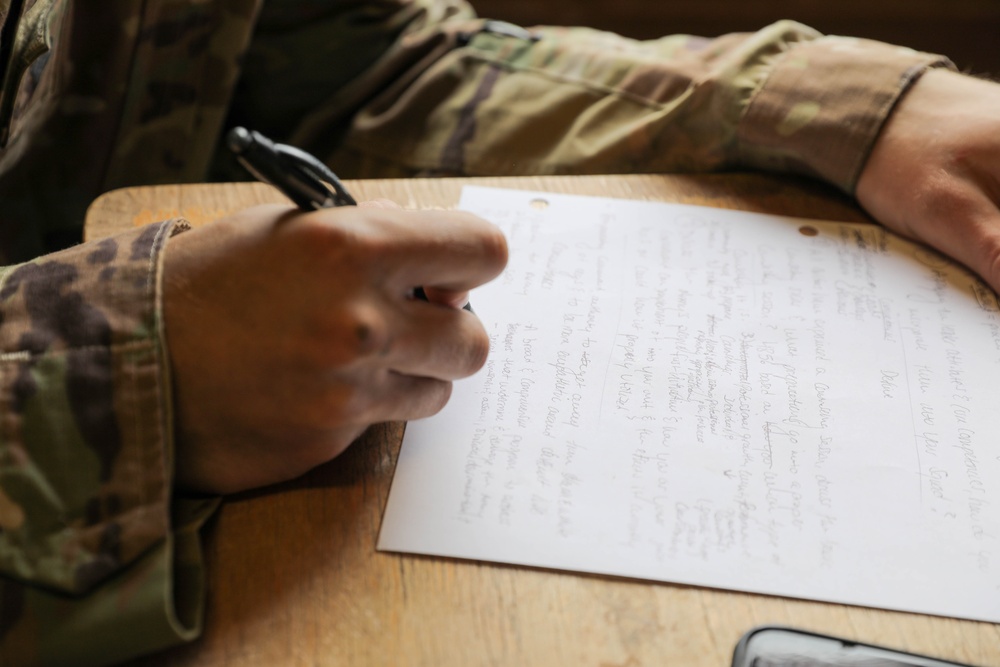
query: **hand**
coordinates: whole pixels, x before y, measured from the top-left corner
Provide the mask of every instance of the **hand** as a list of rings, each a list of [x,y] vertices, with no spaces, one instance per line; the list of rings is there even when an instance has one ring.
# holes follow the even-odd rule
[[[477,317],[459,308],[470,289],[496,277],[506,264],[507,245],[499,229],[470,214],[451,211],[417,212],[382,207],[330,209],[306,214],[281,206],[258,207],[177,236],[168,244],[164,272],[164,311],[176,402],[176,484],[185,489],[224,494],[290,479],[338,455],[371,423],[427,417],[441,409],[449,398],[452,380],[472,374],[485,363],[489,338]],[[413,287],[426,285],[429,302],[410,298]]]
[[[996,291],[1000,291],[1000,85],[944,70],[932,70],[925,73],[903,97],[885,125],[863,170],[856,191],[857,199],[873,217],[899,233],[921,241],[953,257],[981,276]]]

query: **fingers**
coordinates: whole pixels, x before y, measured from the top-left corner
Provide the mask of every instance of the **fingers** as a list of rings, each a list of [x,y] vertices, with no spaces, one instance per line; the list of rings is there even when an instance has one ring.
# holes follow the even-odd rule
[[[369,423],[388,421],[404,421],[429,417],[439,412],[446,404],[451,396],[452,382],[437,379],[398,374],[390,372],[383,375],[383,382],[379,383],[377,397],[369,416]]]
[[[438,304],[457,309],[464,308],[469,302],[469,294],[468,290],[456,291],[430,286],[422,288],[425,296],[429,302]]]
[[[175,237],[164,261],[164,307],[168,347],[175,386],[178,441],[178,481],[199,490],[229,492],[284,480],[340,453],[363,428],[375,422],[422,418],[440,411],[452,392],[451,380],[474,373],[485,363],[489,337],[474,314],[459,309],[470,290],[499,274],[506,261],[507,245],[498,229],[473,215],[446,211],[412,212],[381,203],[368,207],[348,207],[303,213],[284,207],[257,208]],[[429,302],[406,298],[415,286],[426,286]]]
[[[403,292],[416,286],[427,288],[448,303],[459,300],[461,293],[485,283],[497,276],[505,267],[507,260],[507,245],[504,236],[496,226],[472,214],[458,211],[407,211],[390,208],[383,204],[372,204],[364,208],[330,209],[308,214],[312,218],[327,223],[336,234],[331,239],[335,246],[351,244],[364,262],[390,283],[395,290]]]
[[[395,333],[381,362],[394,371],[401,374],[451,380],[469,376],[479,370],[485,363],[489,350],[489,340],[483,325],[475,315],[464,310],[453,308],[444,308],[424,302],[409,301],[397,311],[398,318],[395,324]]]
[[[471,375],[485,363],[489,340],[477,317],[460,309],[468,302],[468,290],[495,277],[506,266],[507,248],[503,234],[493,225],[473,215],[454,211],[401,211],[374,204],[369,208],[345,212],[341,209],[324,219],[351,232],[343,238],[333,237],[341,245],[352,244],[349,261],[340,256],[334,266],[352,265],[356,271],[337,281],[341,285],[352,285],[353,303],[346,311],[332,312],[324,329],[336,340],[336,329],[366,331],[365,344],[345,345],[347,357],[334,354],[342,363],[351,363],[350,356],[356,354],[358,363],[370,368],[384,367],[402,374],[450,380]],[[417,285],[424,289],[428,302],[406,298]]]
[[[320,413],[322,417],[300,413],[292,424],[282,423],[272,437],[262,440],[257,433],[244,438],[231,431],[215,441],[233,452],[224,462],[225,477],[220,478],[217,462],[194,460],[200,467],[178,466],[177,483],[184,488],[215,493],[231,493],[272,483],[277,480],[292,479],[340,455],[372,424],[393,421],[405,421],[428,417],[440,411],[448,401],[452,387],[450,382],[385,373],[380,382],[369,379],[358,388],[352,404],[356,406],[348,418],[331,417],[344,407],[343,395],[338,390],[327,401],[314,401],[308,412]]]
[[[507,256],[506,240],[492,225],[484,226],[481,220],[463,213],[449,212],[434,212],[429,215],[414,216],[412,225],[422,225],[414,230],[425,236],[423,247],[411,247],[403,256],[407,261],[404,269],[399,275],[405,287],[418,283],[428,301],[454,308],[464,308],[469,302],[468,290],[495,277],[506,266]],[[399,206],[387,199],[361,203],[362,207],[400,210]],[[409,260],[415,257],[421,260],[413,266]]]
[[[372,424],[390,421],[403,421],[431,416],[443,408],[451,396],[452,385],[450,381],[401,374],[385,369],[376,369],[371,372],[358,373],[329,378],[325,384],[309,383],[308,392],[303,386],[297,401],[285,414],[288,424],[284,431],[310,441],[325,432],[336,438],[347,432],[359,431]]]
[[[363,294],[350,306],[327,313],[322,324],[314,327],[309,335],[300,339],[295,348],[296,368],[304,370],[319,368],[343,369],[352,373],[373,372],[383,369],[400,374],[447,380],[459,379],[473,374],[484,365],[489,351],[489,337],[477,316],[467,310],[442,306],[419,300],[393,300],[385,295],[375,297]]]
[[[322,362],[369,368],[385,368],[401,374],[449,380],[471,375],[484,364],[488,351],[488,338],[478,318],[461,308],[468,300],[468,290],[495,277],[506,266],[507,244],[498,228],[474,215],[451,211],[406,211],[376,207],[309,214],[309,219],[329,225],[332,233],[327,240],[336,246],[325,263],[332,273],[324,277],[312,270],[306,291],[319,287],[319,300],[311,299],[320,309],[318,335],[307,350]],[[423,287],[429,301],[407,298],[416,285]],[[336,294],[324,285],[337,285]]]
[[[399,279],[408,284],[420,285],[437,297],[447,299],[450,293],[461,293],[492,280],[505,268],[508,257],[506,239],[496,226],[472,214],[456,211],[413,211],[412,223],[420,230],[419,238],[413,238],[406,252],[399,256]]]

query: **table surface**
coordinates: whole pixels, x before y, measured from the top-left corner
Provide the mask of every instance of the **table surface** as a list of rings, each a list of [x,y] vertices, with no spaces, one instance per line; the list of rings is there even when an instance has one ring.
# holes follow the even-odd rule
[[[207,531],[205,541],[209,587],[205,633],[200,640],[140,661],[144,665],[550,665],[726,667],[738,637],[755,625],[788,625],[985,666],[1000,666],[1000,625],[643,581],[459,560],[376,552],[375,543],[405,425],[394,423],[374,426],[342,456],[293,482],[229,499]],[[348,181],[347,186],[359,199],[388,198],[412,208],[451,208],[457,203],[462,185],[470,183],[526,189],[677,202],[835,220],[862,221],[867,219],[849,200],[819,185],[758,175],[672,176],[613,176]],[[112,192],[97,200],[89,210],[85,235],[89,239],[181,214],[197,226],[254,203],[287,201],[276,191],[262,184],[217,184],[134,188]]]

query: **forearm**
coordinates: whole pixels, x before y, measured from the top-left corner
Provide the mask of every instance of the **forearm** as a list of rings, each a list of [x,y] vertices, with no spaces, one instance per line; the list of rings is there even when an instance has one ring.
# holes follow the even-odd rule
[[[497,175],[501,174],[669,172],[752,168],[814,175],[852,193],[861,167],[884,121],[900,94],[928,67],[949,65],[946,59],[876,42],[824,36],[802,25],[783,21],[752,34],[728,35],[712,40],[679,35],[645,43],[580,28],[541,28],[533,31],[536,40],[478,32],[479,26],[461,18],[419,28],[346,89],[351,91],[381,77],[393,83],[366,98],[344,128],[340,147],[328,158],[341,172],[354,176],[433,174]],[[305,144],[317,137],[306,123],[298,135]]]
[[[0,582],[4,615],[0,627],[0,662],[16,664],[78,664],[124,658],[193,636],[200,622],[199,568],[187,566],[197,552],[194,533],[206,507],[185,505],[173,508],[183,516],[171,518],[172,422],[169,381],[160,316],[160,260],[167,237],[177,226],[165,223],[4,269],[0,286],[0,518]]]

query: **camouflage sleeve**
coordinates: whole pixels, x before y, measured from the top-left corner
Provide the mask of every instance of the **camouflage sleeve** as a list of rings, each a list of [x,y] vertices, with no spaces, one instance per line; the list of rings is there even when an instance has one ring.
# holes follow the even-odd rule
[[[213,502],[171,502],[172,423],[169,382],[159,305],[162,250],[168,236],[186,225],[174,220],[84,245],[0,271],[0,665],[104,664],[191,638],[200,630],[202,579],[197,529],[213,507]]]
[[[396,36],[382,56],[324,96],[317,95],[306,111],[285,106],[285,116],[268,118],[268,128],[297,128],[287,139],[319,152],[344,175],[359,177],[425,175],[500,175],[701,171],[750,168],[802,173],[823,179],[850,193],[879,130],[899,96],[927,67],[950,66],[948,59],[877,42],[822,35],[798,23],[782,21],[754,33],[726,35],[715,39],[678,35],[642,42],[584,28],[539,27],[530,30],[475,18],[469,7],[455,0],[396,0],[380,3],[380,7],[396,6],[395,18],[406,17],[406,28],[389,30],[380,37]],[[268,54],[278,50],[271,32],[257,30],[242,83],[244,93],[257,91],[246,107],[261,108],[260,100],[281,98],[293,105],[300,75]],[[351,39],[340,39],[337,52],[351,48]],[[280,38],[289,43],[294,32],[284,28]],[[312,22],[309,31],[322,32],[322,22]],[[325,55],[324,48],[315,42],[308,47]]]

